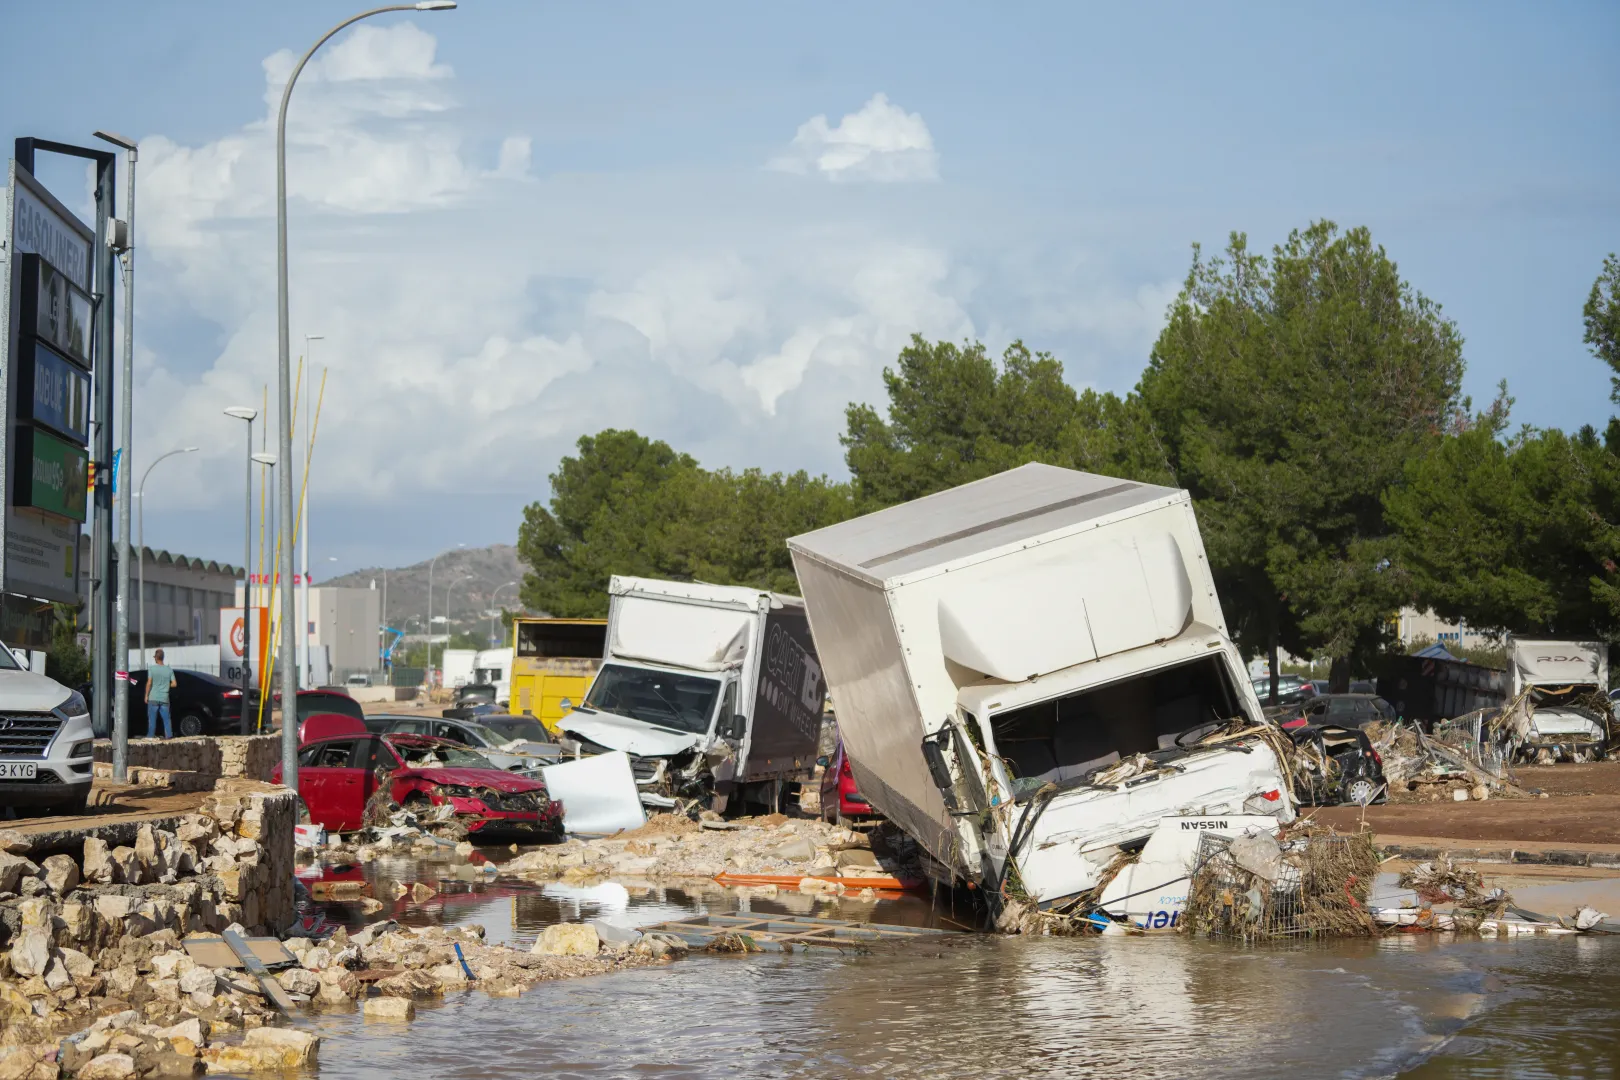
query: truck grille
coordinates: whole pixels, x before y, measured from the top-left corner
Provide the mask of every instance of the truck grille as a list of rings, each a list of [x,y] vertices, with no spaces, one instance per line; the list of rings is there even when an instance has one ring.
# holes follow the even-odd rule
[[[33,714],[16,715],[0,715],[0,757],[44,757],[51,741],[61,727],[62,721],[58,716]]]

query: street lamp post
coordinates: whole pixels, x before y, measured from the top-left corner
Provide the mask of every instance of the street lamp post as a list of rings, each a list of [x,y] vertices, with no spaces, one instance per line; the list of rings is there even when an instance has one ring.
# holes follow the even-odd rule
[[[434,572],[437,559],[449,552],[439,552],[430,561],[430,567],[427,600],[427,669],[424,677],[430,687],[433,669],[432,645],[433,627],[432,605]],[[463,548],[465,544],[457,544],[458,549]],[[448,632],[448,616],[447,618],[447,634]]]
[[[311,394],[313,368],[311,342],[324,339],[324,335],[306,333],[303,388],[305,395],[303,406],[305,453],[305,476],[302,484],[298,517],[300,525],[300,572],[299,594],[301,613],[298,627],[300,684],[306,688],[312,685],[310,666],[310,588],[308,554],[308,494],[310,462],[312,457]]]
[[[494,620],[499,609],[495,600],[504,589],[518,585],[519,581],[510,581],[497,587],[491,596],[490,635],[491,647],[495,647]]]
[[[116,228],[107,238],[122,257],[125,310],[122,371],[119,389],[121,400],[120,433],[122,442],[117,471],[127,476],[132,464],[133,302],[133,238],[135,203],[135,168],[139,149],[134,141],[112,132],[97,130],[94,137],[125,149],[128,186],[125,231],[121,245],[117,243]],[[130,489],[126,478],[123,486],[124,495],[119,504],[115,637],[114,650],[114,778],[125,781],[127,770],[128,706],[129,586],[130,524]],[[119,477],[115,474],[112,487],[117,490]]]
[[[292,69],[285,87],[278,111],[276,153],[278,357],[279,456],[284,463],[292,461],[290,361],[289,357],[289,323],[285,129],[288,104],[299,74],[316,51],[339,31],[363,19],[386,12],[446,10],[456,8],[455,0],[421,0],[415,4],[392,5],[364,11],[337,24],[315,42]],[[296,723],[288,723],[286,709],[295,706],[298,679],[290,664],[282,665],[283,720],[282,729],[283,784],[298,790],[298,739]],[[283,657],[292,658],[294,642],[293,631],[294,605],[291,590],[284,590],[281,599],[281,638]],[[290,521],[293,511],[291,470],[283,465],[278,495],[283,518]],[[293,555],[290,544],[284,546],[279,562],[283,579],[290,584],[293,576]]]
[[[137,554],[139,605],[139,642],[142,664],[146,663],[145,607],[144,578],[144,486],[152,470],[163,460],[169,457],[185,453],[196,452],[199,448],[194,446],[176,449],[161,455],[153,460],[143,473],[140,484],[132,496],[140,501],[141,507],[138,520],[139,534],[137,541]]]
[[[243,577],[243,640],[241,686],[242,710],[239,722],[239,735],[249,735],[248,704],[251,698],[251,679],[252,543],[252,425],[259,411],[250,407],[233,406],[224,410],[225,414],[246,421],[245,530]],[[229,642],[221,642],[227,647]]]

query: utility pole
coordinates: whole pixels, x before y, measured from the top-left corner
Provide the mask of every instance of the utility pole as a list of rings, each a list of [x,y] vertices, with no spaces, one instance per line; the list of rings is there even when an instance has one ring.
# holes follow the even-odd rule
[[[119,503],[117,549],[116,625],[113,668],[115,672],[113,707],[113,728],[128,733],[128,680],[130,579],[131,486],[127,479],[132,468],[133,302],[134,221],[135,215],[135,177],[138,148],[134,141],[110,132],[97,130],[95,137],[126,150],[127,208],[122,237],[115,225],[108,238],[113,254],[122,254],[124,294],[124,335],[120,395],[120,424],[121,446],[117,470],[124,478],[121,486],[117,473],[110,477],[114,489],[122,487],[123,495]],[[125,761],[114,761],[115,776],[121,781],[128,766]]]

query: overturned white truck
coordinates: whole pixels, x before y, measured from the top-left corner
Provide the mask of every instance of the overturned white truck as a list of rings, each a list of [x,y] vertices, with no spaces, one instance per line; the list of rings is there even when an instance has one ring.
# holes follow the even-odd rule
[[[928,849],[951,877],[1049,906],[1094,890],[1121,851],[1141,845],[1165,818],[1199,818],[1218,830],[1221,815],[1293,819],[1292,793],[1243,663],[1227,632],[1187,492],[1033,464],[791,539],[789,544],[846,749],[862,794]]]

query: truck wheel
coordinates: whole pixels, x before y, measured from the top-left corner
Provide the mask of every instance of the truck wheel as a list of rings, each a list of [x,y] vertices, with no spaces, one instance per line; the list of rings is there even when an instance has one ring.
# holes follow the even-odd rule
[[[205,726],[203,719],[195,713],[189,712],[179,718],[175,726],[179,736],[192,737],[203,735]]]

